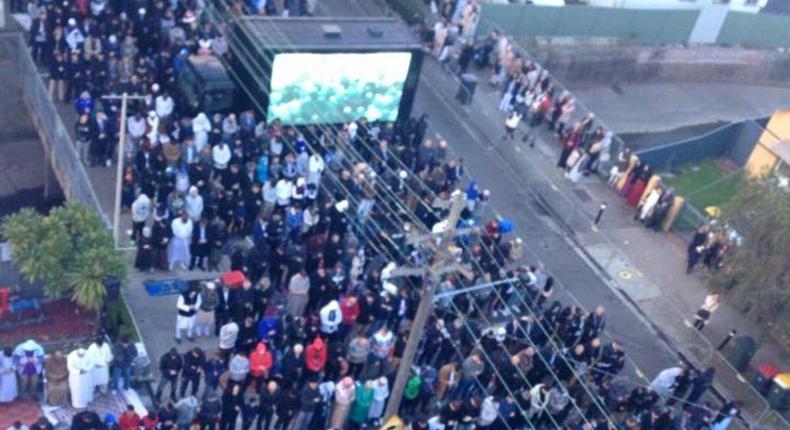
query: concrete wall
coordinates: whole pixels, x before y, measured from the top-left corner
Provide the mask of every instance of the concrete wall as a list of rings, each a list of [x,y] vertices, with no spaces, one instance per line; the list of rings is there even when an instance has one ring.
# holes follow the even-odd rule
[[[553,73],[555,77],[567,83],[573,83],[574,89],[590,86],[663,81],[671,82],[734,83],[790,87],[790,54],[772,50],[754,50],[708,46],[685,47],[681,46],[638,46],[604,40],[555,39],[522,39],[518,42],[541,64]]]

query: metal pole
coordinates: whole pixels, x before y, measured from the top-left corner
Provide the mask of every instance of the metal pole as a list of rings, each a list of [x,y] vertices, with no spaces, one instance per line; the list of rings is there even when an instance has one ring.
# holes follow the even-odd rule
[[[719,345],[716,349],[719,351],[723,350],[731,340],[737,333],[737,329],[732,329],[725,338]]]
[[[416,355],[417,349],[422,338],[425,326],[433,304],[433,300],[436,284],[432,279],[427,278],[424,284],[420,302],[414,318],[411,324],[408,340],[403,352],[391,393],[390,394],[384,415],[385,419],[398,414],[404,390],[410,376],[412,364]]]
[[[598,225],[601,219],[603,214],[607,207],[605,203],[602,203],[599,208],[599,210],[594,221],[594,225]]]
[[[450,212],[446,220],[447,226],[443,232],[434,237],[441,240],[439,246],[432,245],[436,250],[433,263],[427,270],[424,279],[423,289],[415,316],[410,328],[409,336],[401,358],[385,412],[384,417],[388,418],[398,413],[404,389],[409,379],[415,355],[424,332],[425,325],[433,306],[433,302],[436,286],[439,281],[437,274],[442,272],[448,264],[452,264],[453,258],[448,251],[449,244],[458,233],[457,226],[461,211],[464,206],[464,194],[457,190],[451,196]]]
[[[114,208],[113,231],[114,246],[117,250],[119,246],[119,224],[121,205],[121,199],[123,171],[124,147],[126,134],[127,106],[128,94],[124,92],[121,99],[122,103],[121,108],[119,137],[119,141],[117,151],[117,164]]]

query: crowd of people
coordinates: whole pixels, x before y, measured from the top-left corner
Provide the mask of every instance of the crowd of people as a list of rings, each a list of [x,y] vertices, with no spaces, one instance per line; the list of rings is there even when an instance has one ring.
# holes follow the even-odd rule
[[[379,426],[423,287],[421,277],[394,277],[394,267],[425,265],[431,254],[408,239],[408,233],[432,229],[447,216],[451,194],[463,188],[465,204],[459,225],[481,228],[454,240],[455,251],[470,273],[443,275],[436,290],[447,295],[435,305],[399,412],[411,429],[607,428],[614,421],[624,429],[651,430],[725,428],[735,406],[718,413],[694,399],[687,398],[681,413],[671,407],[673,398],[654,388],[633,387],[617,376],[626,364],[620,343],[603,337],[607,314],[601,306],[591,312],[553,300],[555,282],[547,268],[523,265],[523,240],[513,237],[509,220],[486,218],[487,193],[465,175],[462,159],[453,156],[446,141],[428,139],[428,116],[395,123],[368,122],[365,117],[338,127],[293,127],[260,117],[255,111],[188,115],[178,105],[174,80],[188,55],[227,55],[228,43],[195,1],[137,3],[122,0],[29,3],[33,23],[29,39],[34,59],[49,66],[52,99],[75,103],[75,140],[86,165],[109,166],[117,149],[129,160],[124,175],[122,203],[132,216],[137,270],[218,270],[227,267],[244,275],[240,286],[207,281],[191,287],[178,297],[175,342],[216,336],[217,351],[174,347],[158,359],[159,377],[151,413],[142,418],[132,408],[118,417],[100,417],[89,409],[94,392],[128,388],[134,346],[125,338],[111,347],[102,340],[67,354],[34,352],[36,376],[46,369],[48,404],[87,408],[74,419],[73,429],[100,428],[103,422],[124,430],[189,428],[195,422],[203,429],[288,429],[358,429]],[[533,127],[546,121],[571,148],[560,167],[583,172],[594,170],[608,136],[589,118],[571,127],[572,97],[563,94],[552,109],[553,91],[546,73],[518,59],[498,38],[464,48],[462,71],[474,60],[484,66],[492,56],[497,66],[492,82],[504,86],[502,109],[526,116]],[[457,22],[447,26],[436,56],[447,55],[447,39],[470,34],[478,9],[475,1],[468,0]],[[11,382],[33,370],[13,353],[0,359],[0,396],[11,392]],[[264,1],[244,6],[254,12],[302,14],[310,11],[310,2],[285,1],[285,9],[271,10],[278,2]],[[119,103],[100,96],[124,91],[145,96],[130,103],[128,122],[119,125]],[[458,291],[481,282],[496,285],[471,294]],[[115,148],[120,127],[127,129],[127,147]],[[706,388],[702,375],[689,375],[687,384]],[[451,2],[441,2],[442,11],[451,17]],[[577,148],[584,148],[573,164],[569,160]]]

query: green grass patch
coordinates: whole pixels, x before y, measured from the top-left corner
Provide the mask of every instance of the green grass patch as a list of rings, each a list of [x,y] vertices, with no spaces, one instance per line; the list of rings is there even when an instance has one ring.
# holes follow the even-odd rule
[[[709,206],[724,206],[731,200],[743,183],[743,175],[740,171],[732,172],[720,166],[713,160],[706,160],[698,164],[688,165],[681,168],[679,172],[674,172],[674,175],[662,175],[663,182],[671,186],[676,190],[676,194],[684,197],[688,203],[692,204],[702,211]]]

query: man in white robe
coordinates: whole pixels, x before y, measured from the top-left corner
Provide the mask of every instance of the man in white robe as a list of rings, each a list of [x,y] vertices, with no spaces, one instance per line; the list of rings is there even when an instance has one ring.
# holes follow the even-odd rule
[[[67,358],[67,365],[69,373],[69,387],[71,395],[72,405],[74,408],[81,409],[85,408],[92,402],[94,387],[92,377],[93,362],[87,352],[84,348],[78,348],[70,353]]]
[[[202,303],[202,299],[197,290],[191,287],[179,296],[177,302],[177,310],[178,310],[175,335],[177,343],[181,343],[181,332],[186,329],[188,339],[194,342],[194,330],[196,318],[196,314]]]
[[[189,219],[188,214],[184,211],[179,218],[174,219],[171,224],[171,228],[173,236],[170,244],[169,255],[169,265],[171,271],[178,264],[185,270],[190,260],[190,244],[193,232],[193,221]]]
[[[113,359],[113,355],[110,346],[105,342],[103,338],[98,338],[95,342],[90,345],[87,351],[88,356],[93,365],[91,372],[91,378],[94,390],[97,386],[102,393],[106,392],[108,384],[110,380],[109,368]]]

